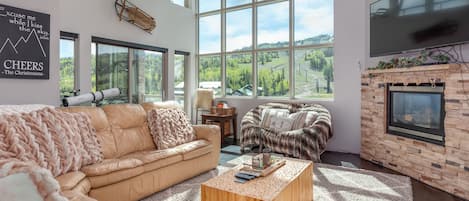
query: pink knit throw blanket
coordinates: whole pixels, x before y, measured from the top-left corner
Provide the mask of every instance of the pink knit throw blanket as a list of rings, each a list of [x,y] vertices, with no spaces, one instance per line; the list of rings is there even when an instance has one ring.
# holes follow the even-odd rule
[[[92,126],[89,116],[83,113],[70,113],[64,112],[51,108],[47,108],[27,113],[6,115],[0,116],[0,160],[14,158],[24,161],[33,161],[38,165],[51,171],[54,176],[61,175],[71,171],[77,171],[83,166],[99,162],[103,160],[103,155],[101,151],[101,147],[98,141],[95,130]]]
[[[9,159],[5,160],[0,160],[0,179],[13,175],[17,174],[22,173],[26,174],[35,185],[31,187],[36,189],[44,201],[65,201],[69,200],[60,194],[60,185],[54,178],[48,170],[38,167],[34,163],[30,162],[22,162],[16,159]],[[8,188],[15,188],[11,186],[5,187],[0,187],[0,192],[1,196],[0,200],[19,200],[12,196],[8,192]],[[31,192],[21,192],[24,193],[33,193]],[[25,187],[26,186],[22,186],[24,191]]]

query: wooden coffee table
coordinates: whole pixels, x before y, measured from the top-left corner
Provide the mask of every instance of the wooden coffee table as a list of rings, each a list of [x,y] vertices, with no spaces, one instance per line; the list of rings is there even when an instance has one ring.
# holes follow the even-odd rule
[[[313,194],[312,162],[308,161],[288,158],[285,165],[269,175],[265,177],[260,177],[243,184],[234,182],[234,176],[241,166],[238,166],[206,182],[201,185],[201,201],[236,201],[240,200],[245,201],[311,201]]]

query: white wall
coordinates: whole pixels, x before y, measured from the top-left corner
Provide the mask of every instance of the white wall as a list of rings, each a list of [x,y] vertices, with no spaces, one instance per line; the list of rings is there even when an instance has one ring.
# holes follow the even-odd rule
[[[332,112],[334,136],[329,143],[327,149],[335,151],[353,153],[359,153],[361,140],[360,111],[361,105],[360,101],[361,97],[360,86],[360,67],[359,63],[366,64],[367,40],[366,26],[367,12],[367,0],[335,0],[334,25],[335,32],[334,53],[334,69],[335,83],[334,101],[297,100],[301,102],[312,102],[321,104],[327,107]],[[246,112],[260,104],[277,100],[257,99],[241,99],[228,98],[224,99],[231,105],[238,109],[238,123]]]
[[[160,47],[168,48],[168,77],[172,78],[174,74],[174,50],[190,52],[190,66],[194,65],[195,41],[195,16],[192,10],[171,3],[170,0],[133,0],[132,2],[149,14],[154,17],[157,23],[156,29],[150,34],[129,23],[119,20],[114,7],[114,0],[61,0],[60,9],[61,22],[60,27],[61,31],[65,31],[79,34],[80,40],[79,64],[80,68],[80,88],[82,92],[89,92],[91,88],[91,75],[90,77],[91,56],[90,52],[91,46],[91,37],[93,36]],[[189,75],[195,75],[195,68],[189,66]],[[170,81],[169,86],[169,92],[174,91],[174,83]],[[194,79],[191,77],[189,83],[193,83]],[[173,93],[168,95],[173,98]]]
[[[133,0],[134,3],[155,18],[158,25],[151,35],[135,26],[123,21],[119,21],[115,11],[114,0],[31,0],[0,0],[0,3],[50,14],[51,18],[50,76],[50,80],[26,80],[0,79],[0,104],[19,104],[36,103],[56,105],[60,105],[59,94],[59,31],[65,31],[79,34],[79,58],[78,65],[80,73],[79,89],[83,92],[89,92],[91,88],[90,68],[91,64],[91,37],[94,36],[142,44],[168,48],[169,78],[174,76],[174,50],[186,51],[191,53],[189,64],[189,75],[195,75],[194,61],[195,43],[195,16],[192,10],[173,4],[168,0]],[[170,81],[169,86],[171,92],[174,84]],[[189,83],[195,83],[194,78],[190,78]],[[174,97],[170,92],[169,97]]]
[[[60,0],[43,0],[39,1],[31,0],[0,0],[1,4],[17,7],[34,11],[50,14],[51,19],[50,26],[50,79],[48,80],[0,79],[0,104],[20,104],[39,103],[57,105],[59,102],[59,86],[58,84],[59,76],[58,72],[59,68],[59,57],[58,53],[59,49],[59,29],[60,23],[59,4]]]

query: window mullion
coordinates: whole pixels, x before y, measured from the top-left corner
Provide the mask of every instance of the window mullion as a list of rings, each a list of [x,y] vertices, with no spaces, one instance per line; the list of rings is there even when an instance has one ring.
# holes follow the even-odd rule
[[[289,96],[292,100],[295,96],[295,75],[294,64],[295,66],[294,59],[294,45],[295,41],[294,34],[294,0],[290,0],[289,3],[289,30],[290,28],[289,35],[289,80],[290,78],[289,85]]]
[[[127,94],[129,99],[129,103],[131,103],[133,102],[133,98],[132,96],[134,87],[134,83],[132,82],[133,74],[134,74],[133,71],[132,61],[133,59],[133,49],[129,48],[128,49],[128,72],[127,77],[128,75],[128,94]]]
[[[77,38],[75,39],[74,40],[74,62],[74,90],[78,90],[77,91],[80,89],[80,77],[79,58],[80,60],[79,53],[80,49],[79,48],[79,39]]]
[[[226,4],[226,0],[221,0],[221,7],[222,9],[220,14],[221,16],[221,52],[220,57],[221,67],[221,96],[224,97],[226,96],[226,88],[225,90],[226,82],[226,53],[225,55],[226,47],[226,8],[225,10]]]
[[[253,92],[253,96],[255,99],[258,95],[258,90],[257,92],[258,86],[258,82],[257,73],[258,75],[257,68],[257,56],[256,52],[257,48],[257,6],[252,5],[252,45],[253,49],[252,54],[252,74]]]

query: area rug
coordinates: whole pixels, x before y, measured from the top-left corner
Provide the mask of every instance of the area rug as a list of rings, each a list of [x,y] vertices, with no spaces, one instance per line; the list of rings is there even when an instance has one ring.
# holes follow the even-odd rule
[[[316,163],[314,166],[314,175],[312,175],[314,185],[313,190],[314,201],[413,201],[412,188],[410,178],[402,176],[358,169],[335,166]],[[141,200],[142,201],[200,201],[200,184],[226,171],[243,161],[245,157],[242,156],[227,163],[207,173],[198,176]]]

